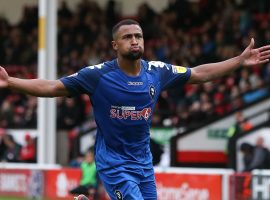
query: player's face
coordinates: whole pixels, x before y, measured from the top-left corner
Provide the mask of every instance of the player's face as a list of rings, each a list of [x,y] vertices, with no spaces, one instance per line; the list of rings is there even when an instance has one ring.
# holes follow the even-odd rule
[[[144,45],[143,34],[141,29],[140,26],[136,25],[122,25],[118,30],[115,37],[114,41],[112,41],[113,48],[117,51],[118,55],[130,60],[136,60],[142,57],[144,50]]]
[[[87,152],[85,156],[85,161],[89,163],[93,162],[94,158],[93,153],[91,152]]]

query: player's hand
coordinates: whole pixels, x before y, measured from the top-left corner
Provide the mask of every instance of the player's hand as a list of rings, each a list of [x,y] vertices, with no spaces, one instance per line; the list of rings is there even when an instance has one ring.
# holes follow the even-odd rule
[[[0,88],[4,88],[8,87],[8,78],[9,78],[8,74],[4,68],[0,66]]]
[[[262,64],[268,62],[269,62],[270,56],[270,45],[263,46],[259,48],[254,49],[254,39],[252,38],[250,43],[246,49],[244,50],[240,56],[241,58],[241,64],[244,66],[249,66]]]

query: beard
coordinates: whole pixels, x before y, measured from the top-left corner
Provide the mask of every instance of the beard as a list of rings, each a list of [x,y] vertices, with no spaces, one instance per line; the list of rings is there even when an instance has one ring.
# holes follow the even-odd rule
[[[125,54],[121,55],[123,56],[123,58],[130,60],[135,60],[140,59],[143,55],[143,51],[140,47],[140,50],[135,52],[130,51]]]

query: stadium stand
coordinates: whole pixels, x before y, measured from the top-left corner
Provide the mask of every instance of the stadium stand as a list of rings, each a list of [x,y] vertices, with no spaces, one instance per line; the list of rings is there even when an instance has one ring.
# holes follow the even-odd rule
[[[169,1],[168,7],[158,14],[145,2],[138,7],[137,15],[132,17],[140,22],[144,31],[146,51],[144,57],[150,60],[157,60],[191,67],[206,62],[213,62],[231,57],[238,54],[247,44],[250,37],[254,37],[257,45],[265,44],[270,42],[269,22],[268,17],[269,1],[228,1],[202,0],[196,1]],[[153,126],[160,127],[182,127],[186,130],[193,129],[214,119],[220,118],[262,99],[269,93],[269,83],[270,63],[265,66],[239,70],[234,75],[230,75],[216,81],[199,86],[189,85],[183,88],[176,88],[162,93],[153,116]],[[126,16],[119,16],[115,9],[113,1],[109,1],[106,7],[102,8],[94,1],[83,0],[79,3],[73,12],[63,0],[58,12],[58,50],[57,61],[59,77],[65,75],[72,74],[82,67],[95,64],[114,57],[114,52],[110,46],[111,32],[112,25],[117,21]],[[17,77],[34,78],[37,74],[37,6],[25,6],[21,20],[16,24],[11,24],[3,15],[0,19],[0,53],[1,57],[0,64],[6,66],[8,72]],[[36,128],[36,110],[37,102],[35,98],[6,90],[0,92],[0,128]],[[69,130],[84,123],[92,114],[91,105],[86,96],[75,99],[69,99],[57,98],[57,120],[58,129]],[[84,113],[83,115],[73,113]]]

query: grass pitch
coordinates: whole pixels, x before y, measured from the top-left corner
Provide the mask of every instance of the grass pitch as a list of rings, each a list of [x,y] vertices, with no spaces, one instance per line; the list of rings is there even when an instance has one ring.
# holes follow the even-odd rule
[[[0,196],[0,200],[34,200],[32,199],[27,198],[15,197],[4,197]],[[41,200],[52,200],[54,199],[49,199],[45,198],[47,199],[38,199]]]

